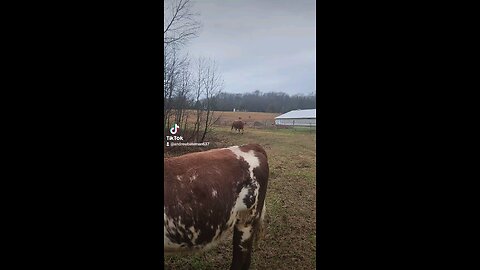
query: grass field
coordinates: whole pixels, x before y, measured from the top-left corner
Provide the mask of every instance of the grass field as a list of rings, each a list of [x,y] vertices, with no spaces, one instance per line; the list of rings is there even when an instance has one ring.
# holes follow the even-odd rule
[[[251,269],[315,269],[316,261],[316,141],[315,132],[307,128],[285,129],[256,129],[246,128],[244,134],[235,133],[228,127],[217,126],[208,138],[216,148],[249,143],[260,143],[267,152],[270,169],[270,175],[266,201],[266,233],[265,238],[259,242],[258,248],[254,249]],[[219,246],[205,253],[193,255],[173,256],[165,256],[165,269],[229,269],[232,256],[232,240],[230,236]],[[232,113],[231,117],[245,117],[239,113]]]

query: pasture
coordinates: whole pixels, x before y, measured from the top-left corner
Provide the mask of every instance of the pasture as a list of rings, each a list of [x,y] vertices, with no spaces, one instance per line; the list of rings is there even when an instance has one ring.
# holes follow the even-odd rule
[[[258,247],[254,248],[251,269],[315,269],[316,261],[316,152],[315,148],[316,142],[315,132],[309,129],[277,129],[273,128],[263,129],[256,129],[246,126],[244,134],[233,133],[229,126],[225,126],[220,123],[208,136],[206,141],[211,141],[211,147],[217,148],[250,143],[257,143],[263,146],[267,152],[270,169],[270,176],[266,199],[265,238],[258,241]],[[232,257],[232,237],[227,237],[223,243],[209,251],[198,254],[166,256],[164,261],[165,269],[177,270],[182,269],[229,269]],[[235,120],[240,116],[244,120],[248,121],[248,116],[259,113],[237,112],[227,112],[228,119]],[[264,115],[263,121],[272,120],[277,114]],[[258,114],[254,120],[260,119]]]
[[[219,116],[218,125],[225,125],[226,122],[228,125],[235,120],[238,120],[241,116],[241,120],[247,123],[248,126],[252,126],[256,122],[263,123],[267,122],[269,124],[274,123],[274,117],[281,115],[277,113],[268,113],[250,112],[246,112],[214,111],[214,120]]]
[[[270,126],[274,122],[274,118],[280,115],[280,113],[273,113],[251,112],[243,112],[221,111],[213,111],[213,118],[216,122],[215,123],[216,126],[226,126],[231,125],[232,122],[241,118],[241,120],[247,123],[247,126],[254,126],[255,123]],[[188,115],[188,124],[194,124],[196,117],[196,112],[193,110],[186,110],[186,115]],[[170,118],[170,122],[174,122],[174,117],[173,114]]]

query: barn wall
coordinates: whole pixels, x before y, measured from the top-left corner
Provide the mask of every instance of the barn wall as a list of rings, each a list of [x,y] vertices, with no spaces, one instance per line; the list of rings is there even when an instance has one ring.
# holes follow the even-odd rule
[[[275,122],[276,125],[297,126],[316,126],[316,119],[276,119]]]

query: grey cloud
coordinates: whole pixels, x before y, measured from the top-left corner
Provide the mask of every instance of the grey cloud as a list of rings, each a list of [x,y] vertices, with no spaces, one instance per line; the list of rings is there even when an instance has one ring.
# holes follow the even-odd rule
[[[226,92],[244,92],[258,89],[262,91],[283,91],[290,94],[299,93],[310,93],[316,91],[315,69],[316,59],[315,1],[257,1],[245,0],[241,1],[225,0],[199,0],[194,3],[195,9],[202,15],[198,18],[203,23],[203,28],[198,38],[191,41],[187,48],[190,55],[194,57],[210,57],[216,61],[223,75]]]

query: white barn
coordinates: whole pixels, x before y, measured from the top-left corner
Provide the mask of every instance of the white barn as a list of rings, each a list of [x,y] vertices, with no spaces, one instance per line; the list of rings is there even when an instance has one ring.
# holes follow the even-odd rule
[[[310,109],[306,110],[294,110],[281,115],[275,118],[275,125],[296,126],[316,126],[316,109]]]

